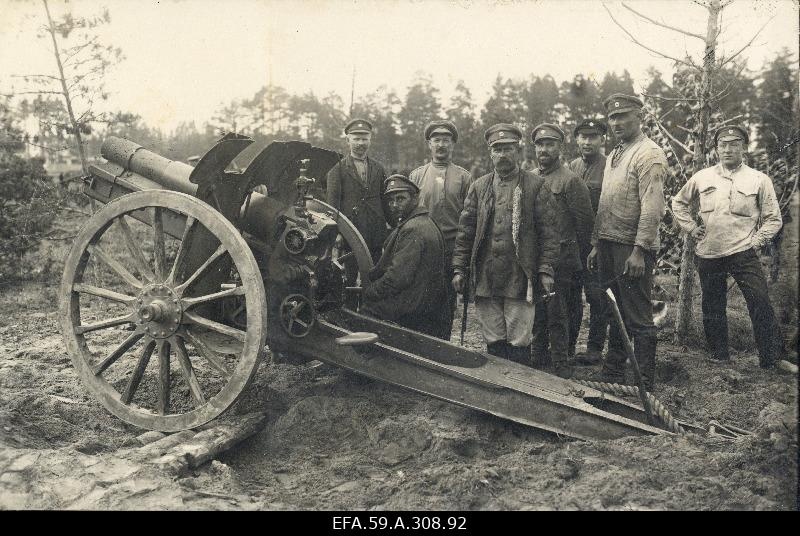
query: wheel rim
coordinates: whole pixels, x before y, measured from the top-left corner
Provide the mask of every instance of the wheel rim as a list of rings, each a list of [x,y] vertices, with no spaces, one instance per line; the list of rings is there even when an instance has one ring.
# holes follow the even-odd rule
[[[128,194],[106,205],[91,217],[79,234],[67,258],[60,291],[61,329],[73,363],[85,384],[104,406],[124,421],[143,428],[170,432],[196,427],[217,417],[234,403],[252,379],[266,340],[266,295],[258,266],[245,240],[228,220],[201,200],[182,193],[154,190]],[[246,331],[222,323],[209,311],[231,299],[246,303]],[[189,243],[203,232],[215,249],[205,260],[188,258]],[[182,217],[186,219],[181,232],[175,232]],[[137,216],[149,218],[149,224],[137,222]],[[211,280],[212,290],[199,290]]]
[[[339,234],[347,247],[344,253],[336,256],[334,261],[342,271],[345,271],[344,266],[347,259],[351,259],[356,263],[362,288],[369,280],[369,273],[374,266],[370,252],[364,240],[353,223],[345,216],[330,205],[317,199],[311,199],[307,201],[307,209],[323,213],[337,223]],[[355,285],[355,281],[348,281],[347,285]]]

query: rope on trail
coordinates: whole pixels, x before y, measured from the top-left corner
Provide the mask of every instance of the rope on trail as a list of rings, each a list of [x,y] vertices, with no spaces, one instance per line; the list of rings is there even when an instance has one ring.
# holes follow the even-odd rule
[[[654,413],[671,432],[682,435],[686,433],[685,429],[677,422],[664,405],[649,392],[645,392],[647,398],[652,408]],[[627,395],[639,397],[639,391],[638,387],[634,386],[611,383],[582,380],[573,380],[575,382],[600,391],[610,393],[619,396]]]

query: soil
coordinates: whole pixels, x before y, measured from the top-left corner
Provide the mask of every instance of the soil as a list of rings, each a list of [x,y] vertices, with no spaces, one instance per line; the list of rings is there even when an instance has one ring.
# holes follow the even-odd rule
[[[208,465],[178,475],[128,461],[121,453],[145,431],[126,424],[105,410],[84,387],[72,367],[58,329],[57,286],[28,283],[0,291],[0,440],[0,509],[293,509],[618,510],[637,509],[678,510],[793,510],[797,508],[797,376],[761,370],[751,342],[734,351],[731,363],[719,364],[706,360],[702,351],[671,344],[671,330],[666,327],[660,340],[656,395],[677,418],[705,426],[713,419],[753,431],[753,435],[730,441],[704,435],[633,437],[610,441],[576,441],[539,431],[377,382],[317,362],[293,364],[265,358],[253,382],[231,413],[266,411],[267,426]],[[748,330],[746,315],[732,316],[730,330]],[[482,341],[471,325],[466,344],[479,349]],[[582,367],[577,374],[582,378],[594,378],[596,370]],[[744,308],[735,296],[731,308]]]

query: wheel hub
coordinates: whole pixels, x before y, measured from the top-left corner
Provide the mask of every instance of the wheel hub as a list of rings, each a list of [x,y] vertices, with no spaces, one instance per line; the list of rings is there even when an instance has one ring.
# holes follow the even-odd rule
[[[156,284],[145,286],[137,298],[136,310],[140,326],[146,334],[157,339],[167,338],[175,333],[180,325],[183,311],[177,294],[167,285]]]

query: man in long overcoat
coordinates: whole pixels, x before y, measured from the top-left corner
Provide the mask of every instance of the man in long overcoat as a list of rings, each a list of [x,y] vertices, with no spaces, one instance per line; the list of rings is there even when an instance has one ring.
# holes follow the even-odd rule
[[[475,180],[470,187],[460,218],[453,259],[454,276],[452,282],[455,289],[461,293],[467,281],[473,286],[477,315],[489,353],[528,365],[531,364],[530,348],[534,311],[534,296],[552,292],[554,269],[559,253],[559,243],[555,231],[555,219],[550,208],[550,192],[541,178],[519,168],[521,131],[514,125],[500,123],[491,127],[484,133],[494,168],[492,172]]]

